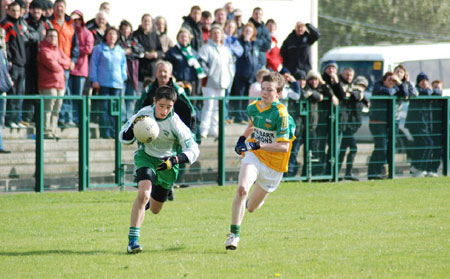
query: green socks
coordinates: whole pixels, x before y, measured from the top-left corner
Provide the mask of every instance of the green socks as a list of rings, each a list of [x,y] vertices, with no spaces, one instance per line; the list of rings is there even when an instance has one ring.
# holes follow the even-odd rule
[[[239,225],[231,225],[230,228],[231,233],[233,233],[236,237],[240,237],[241,226]]]
[[[130,227],[129,230],[129,236],[128,234],[129,241],[138,241],[140,236],[140,228],[134,227]]]

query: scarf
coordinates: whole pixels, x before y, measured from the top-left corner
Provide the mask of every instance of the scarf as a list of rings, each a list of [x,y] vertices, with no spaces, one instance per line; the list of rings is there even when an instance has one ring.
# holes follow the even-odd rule
[[[186,47],[181,46],[179,43],[177,43],[178,49],[179,47],[184,57],[187,61],[188,65],[192,67],[196,70],[197,76],[199,80],[204,78],[207,76],[206,75],[203,69],[195,56],[193,55],[191,45],[189,45]]]

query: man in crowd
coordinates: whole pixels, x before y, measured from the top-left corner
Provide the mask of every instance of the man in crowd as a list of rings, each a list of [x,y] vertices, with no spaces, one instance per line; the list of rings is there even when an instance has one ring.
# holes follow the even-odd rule
[[[256,46],[259,51],[258,60],[258,65],[256,70],[260,69],[265,68],[266,64],[266,52],[270,49],[271,45],[271,36],[262,19],[263,17],[263,11],[260,7],[256,7],[253,11],[252,16],[248,21],[255,26],[257,33],[255,41]]]
[[[10,73],[13,83],[13,88],[7,93],[11,95],[24,95],[25,91],[25,75],[26,55],[25,42],[26,38],[21,24],[20,23],[21,9],[19,3],[13,1],[8,7],[8,13],[5,19],[1,21],[0,26],[5,30],[6,34],[5,39],[8,59],[10,64]],[[22,100],[16,99],[10,99],[7,103],[5,122],[6,126],[13,128],[25,128],[26,126],[21,123],[21,112]]]
[[[318,29],[309,23],[305,23],[298,21],[295,26],[295,29],[290,33],[281,46],[280,53],[283,59],[283,64],[289,71],[293,73],[297,71],[297,70],[301,70],[307,73],[311,70],[311,45],[319,39],[320,33]]]
[[[203,36],[202,27],[200,22],[202,14],[201,12],[201,8],[198,6],[193,6],[191,9],[190,13],[188,16],[184,16],[183,19],[182,27],[188,29],[193,36],[193,38],[191,42],[191,45],[194,50],[198,51],[203,44]]]

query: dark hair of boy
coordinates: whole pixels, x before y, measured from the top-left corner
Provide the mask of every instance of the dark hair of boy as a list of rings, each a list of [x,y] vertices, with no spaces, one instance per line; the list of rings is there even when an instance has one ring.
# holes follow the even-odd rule
[[[162,99],[166,99],[175,102],[177,101],[177,94],[175,90],[171,87],[167,86],[161,86],[156,90],[155,97],[155,103]]]
[[[284,77],[280,74],[276,72],[272,72],[268,74],[263,76],[262,81],[263,82],[274,82],[277,84],[276,87],[277,92],[281,92],[283,89],[285,85],[285,81]]]

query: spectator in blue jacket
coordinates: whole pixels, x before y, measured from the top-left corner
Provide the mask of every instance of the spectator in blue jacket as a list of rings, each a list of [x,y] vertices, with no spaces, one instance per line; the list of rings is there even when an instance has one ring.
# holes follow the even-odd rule
[[[89,76],[92,83],[92,87],[99,90],[99,96],[119,96],[123,88],[124,83],[127,78],[127,71],[126,58],[123,50],[117,43],[119,36],[119,32],[116,28],[112,27],[105,32],[105,42],[101,43],[94,48],[90,63]],[[115,121],[114,117],[110,115],[110,102],[106,100],[101,102],[100,108],[101,112],[99,121],[100,129],[100,136],[103,138],[115,138]]]
[[[251,23],[247,23],[243,28],[239,41],[243,48],[243,53],[236,61],[236,71],[231,91],[231,95],[236,96],[248,96],[250,87],[255,79],[256,73],[258,70],[258,61],[257,46],[255,40],[257,33],[255,26]],[[232,115],[234,118],[234,122],[242,124],[247,124],[246,108],[248,104],[248,100],[238,100],[236,101],[230,102],[232,109]]]
[[[265,68],[266,64],[266,53],[270,50],[271,46],[271,35],[267,28],[262,19],[263,15],[263,11],[260,7],[256,7],[253,11],[252,16],[249,20],[249,23],[251,23],[255,26],[257,33],[256,32],[255,44],[257,48],[258,65],[256,71],[260,69]]]
[[[6,51],[3,47],[6,33],[4,29],[0,28],[0,96],[6,96],[6,92],[8,92],[13,86],[11,78],[8,71],[9,67],[9,63],[6,57]],[[6,99],[0,99],[0,153],[10,153],[10,151],[6,151],[3,147],[2,135],[2,131],[4,123],[6,108]]]

